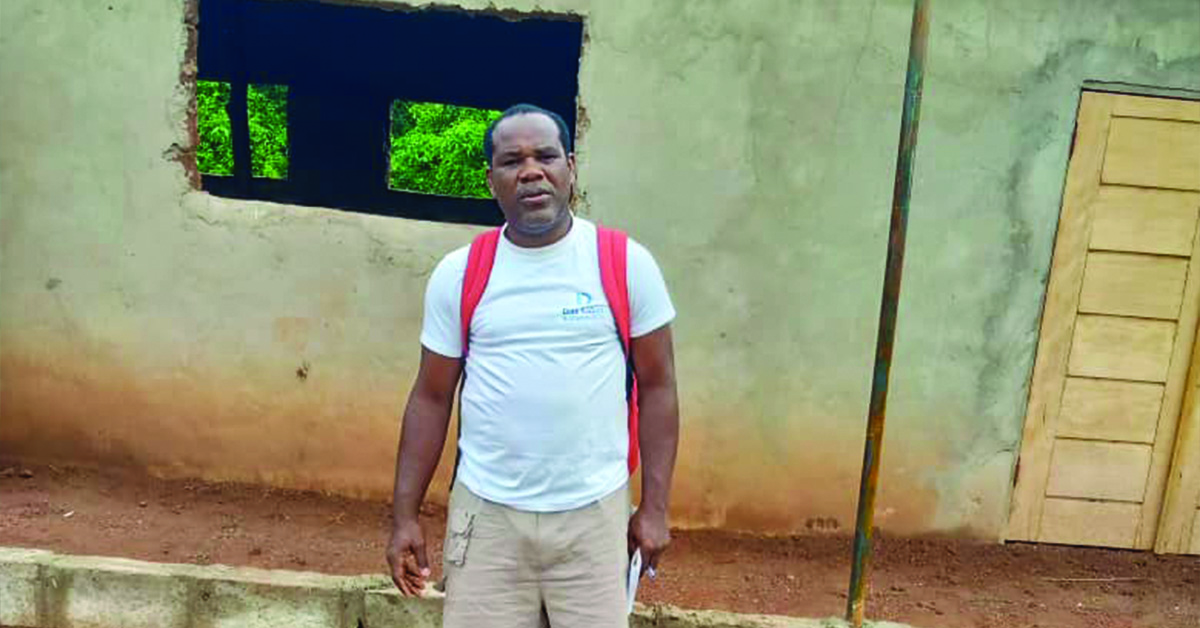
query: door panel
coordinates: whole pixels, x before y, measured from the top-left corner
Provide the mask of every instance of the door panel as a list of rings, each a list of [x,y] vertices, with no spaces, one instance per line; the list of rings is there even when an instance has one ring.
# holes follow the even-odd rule
[[[1046,498],[1038,540],[1053,543],[1076,544],[1116,547],[1132,547],[1136,536],[1142,508],[1138,504],[1053,498]]]
[[[1084,438],[1152,444],[1162,403],[1164,388],[1162,384],[1091,379],[1068,377],[1064,388],[1058,437]]]
[[[1144,500],[1145,482],[1151,461],[1152,449],[1150,445],[1058,438],[1055,443],[1046,495],[1054,497],[1066,497],[1139,503]]]
[[[1200,149],[1200,125],[1190,122],[1129,118],[1114,118],[1111,125],[1102,178],[1103,183],[1186,190],[1200,190]]]
[[[1197,224],[1196,195],[1191,193],[1150,189],[1105,186],[1101,188],[1095,202],[1090,248],[1094,250],[1122,251],[1185,257],[1190,256]]]
[[[1176,327],[1174,322],[1105,316],[1079,315],[1076,320],[1068,371],[1070,375],[1101,378],[1153,382],[1166,382]]]
[[[1187,259],[1149,255],[1093,251],[1087,255],[1079,312],[1174,320],[1179,316],[1187,270]]]

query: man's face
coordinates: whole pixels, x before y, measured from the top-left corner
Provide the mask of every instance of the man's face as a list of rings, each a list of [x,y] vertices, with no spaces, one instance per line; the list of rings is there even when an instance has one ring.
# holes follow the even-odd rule
[[[559,137],[557,126],[548,116],[537,114],[523,114],[504,119],[493,131],[493,154],[487,175],[489,187],[501,208],[510,227],[527,236],[537,237],[550,232],[569,219],[568,207],[575,180],[575,162],[573,154],[566,154]]]

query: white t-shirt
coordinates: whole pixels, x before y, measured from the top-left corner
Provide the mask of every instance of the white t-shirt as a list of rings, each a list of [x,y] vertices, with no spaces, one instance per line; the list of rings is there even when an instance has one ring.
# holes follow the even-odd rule
[[[471,320],[470,345],[462,394],[459,481],[481,498],[522,510],[540,512],[572,510],[600,499],[628,482],[628,438],[625,358],[600,279],[595,224],[576,217],[568,234],[558,242],[542,248],[521,248],[501,236],[488,286]],[[462,357],[460,313],[461,290],[469,249],[465,246],[447,255],[433,271],[427,286],[421,343],[429,350],[447,357]],[[659,268],[648,250],[630,239],[627,264],[633,337],[643,336],[670,322],[676,315]]]

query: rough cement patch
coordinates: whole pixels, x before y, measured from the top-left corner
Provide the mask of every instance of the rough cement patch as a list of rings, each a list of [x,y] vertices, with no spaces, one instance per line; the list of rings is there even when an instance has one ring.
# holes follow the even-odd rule
[[[187,567],[182,565],[162,565],[122,559],[52,555],[42,562],[39,578],[43,604],[39,609],[37,626],[68,626],[72,628],[188,628],[189,581],[184,577]]]
[[[311,573],[227,567],[153,563],[117,558],[67,556],[47,551],[0,547],[0,624],[36,628],[251,628],[285,626],[292,628],[440,628],[443,597],[428,587],[425,599],[402,598],[385,576],[334,576]],[[631,621],[632,628],[840,628],[847,624],[835,619],[822,620],[708,611],[692,611],[663,606],[639,607]],[[898,623],[867,623],[876,628],[909,628]]]
[[[151,563],[117,558],[64,556],[48,552],[0,548],[0,624],[28,626],[32,628],[248,628],[275,626],[306,628],[356,628],[363,613],[362,592],[367,586],[379,586],[380,578],[327,576],[320,574],[225,567]]]
[[[316,628],[327,625],[330,617],[340,616],[340,596],[338,591],[316,591],[309,589],[279,588],[269,585],[222,582],[215,582],[200,595],[206,607],[214,611],[212,621],[202,624],[216,628],[231,628],[249,625],[284,625],[308,628]]]
[[[395,626],[410,626],[414,628],[440,627],[442,620],[442,600],[439,595],[435,594],[416,600],[403,598],[394,590],[381,587],[365,592],[365,610],[363,628],[385,628]]]
[[[41,562],[53,556],[52,552],[41,550],[14,549],[0,548],[0,625],[9,626],[33,626],[37,621],[38,593],[38,574]]]

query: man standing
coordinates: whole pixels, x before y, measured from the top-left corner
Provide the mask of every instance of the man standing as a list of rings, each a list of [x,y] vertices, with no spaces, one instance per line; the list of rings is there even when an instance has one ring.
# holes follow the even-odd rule
[[[533,628],[547,622],[555,628],[627,627],[625,577],[630,554],[637,549],[650,569],[668,544],[667,504],[678,439],[678,412],[670,323],[676,315],[659,269],[647,250],[630,240],[626,256],[630,318],[628,359],[602,284],[596,226],[571,214],[569,207],[577,173],[569,132],[559,115],[531,105],[509,108],[486,132],[487,182],[507,221],[496,245],[490,280],[463,333],[462,290],[469,254],[467,246],[447,255],[432,272],[426,292],[420,368],[405,410],[395,479],[394,524],[387,555],[394,582],[405,596],[419,595],[430,573],[418,511],[444,445],[456,387],[463,376],[458,466],[450,500],[443,560],[447,591],[443,625],[449,628]],[[641,504],[630,518],[628,484],[637,449],[640,444],[642,473]],[[629,368],[637,377],[640,419],[636,433],[631,433],[627,403]]]

